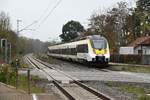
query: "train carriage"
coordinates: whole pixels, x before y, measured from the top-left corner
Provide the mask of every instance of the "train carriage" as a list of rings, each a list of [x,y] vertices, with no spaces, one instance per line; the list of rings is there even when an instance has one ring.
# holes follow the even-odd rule
[[[79,40],[73,42],[61,44],[56,45],[48,47],[48,55],[53,57],[60,58],[64,59],[71,60],[79,62],[83,62],[98,63],[107,64],[109,62],[110,58],[109,45],[105,37],[103,37],[99,35],[95,35],[91,36],[88,36]]]

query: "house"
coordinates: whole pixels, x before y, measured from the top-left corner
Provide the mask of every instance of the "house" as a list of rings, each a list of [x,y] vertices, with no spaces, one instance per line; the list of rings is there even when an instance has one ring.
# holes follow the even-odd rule
[[[145,55],[150,55],[150,36],[145,36],[147,37],[142,37],[138,38],[133,42],[126,47],[120,47],[119,53],[122,54],[133,54],[138,55],[136,54]]]

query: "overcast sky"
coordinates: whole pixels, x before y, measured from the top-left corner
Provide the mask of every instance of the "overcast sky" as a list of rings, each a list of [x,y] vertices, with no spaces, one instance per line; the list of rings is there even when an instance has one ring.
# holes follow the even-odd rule
[[[39,21],[32,26],[28,28],[31,29],[36,29],[35,31],[27,30],[20,32],[20,36],[21,35],[36,39],[36,38],[41,40],[44,41],[48,41],[58,39],[59,35],[61,34],[62,26],[66,23],[71,20],[80,21],[83,26],[87,27],[88,21],[88,20],[92,14],[92,13],[97,11],[100,9],[106,9],[110,7],[115,6],[116,3],[120,1],[127,1],[131,7],[131,5],[134,5],[134,0],[62,0],[56,8],[57,9],[54,9],[50,16],[42,23],[42,20],[45,18],[58,2],[60,0],[0,0],[0,11],[4,11],[4,12],[8,13],[11,19],[12,27],[13,30],[16,30],[16,20],[18,19],[23,21],[21,22],[20,23],[20,29],[21,29],[34,22],[35,21]]]

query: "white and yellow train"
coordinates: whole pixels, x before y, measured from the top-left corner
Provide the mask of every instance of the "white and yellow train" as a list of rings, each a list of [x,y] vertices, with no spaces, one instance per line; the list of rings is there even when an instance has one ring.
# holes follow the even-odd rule
[[[60,44],[48,47],[48,55],[53,57],[60,58],[64,59],[69,60],[80,62],[88,62],[93,63],[108,64],[108,63],[110,59],[109,45],[107,39],[101,36],[97,35],[92,35],[94,36],[88,36],[84,38],[83,38],[80,40],[68,43]]]

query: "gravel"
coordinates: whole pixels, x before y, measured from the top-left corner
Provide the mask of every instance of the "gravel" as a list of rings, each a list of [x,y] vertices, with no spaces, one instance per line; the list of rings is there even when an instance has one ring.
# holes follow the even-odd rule
[[[93,88],[105,94],[110,96],[111,97],[115,99],[113,100],[136,100],[136,96],[132,94],[127,93],[120,91],[117,90],[113,88],[106,85],[105,82],[99,81],[93,81],[91,82],[84,82],[84,83]]]
[[[38,87],[39,87],[45,90],[45,93],[53,95],[55,98],[54,100],[65,100],[63,96],[61,95],[60,94],[58,91],[57,87],[54,86],[54,84],[45,79],[41,79],[37,81],[36,81],[35,85]]]
[[[116,89],[112,87],[107,86],[105,83],[105,81],[120,81],[122,83],[130,83],[130,84],[145,88],[148,87],[150,87],[150,74],[138,73],[136,73],[113,71],[106,69],[97,68],[89,67],[80,64],[76,64],[69,62],[58,60],[55,61],[58,63],[52,64],[45,63],[48,65],[69,74],[70,75],[76,77],[80,79],[80,78],[84,79],[84,78],[92,73],[97,73],[101,76],[96,76],[99,77],[99,80],[94,79],[96,80],[88,81],[84,80],[84,83],[98,90],[99,91],[112,97],[116,100],[136,100],[137,96],[137,95],[129,93],[123,92],[124,91],[119,91]],[[147,88],[146,91],[149,91],[150,88]],[[93,75],[90,75],[92,76],[88,78],[92,78]],[[80,73],[81,71],[82,73]],[[81,76],[79,75],[81,74]]]

